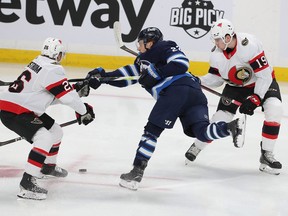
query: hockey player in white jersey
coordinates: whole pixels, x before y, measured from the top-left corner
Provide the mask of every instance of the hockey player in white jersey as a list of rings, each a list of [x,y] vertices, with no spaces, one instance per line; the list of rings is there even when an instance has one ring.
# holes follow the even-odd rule
[[[66,77],[64,68],[60,64],[65,54],[65,50],[61,40],[53,38],[47,38],[44,43],[42,49],[41,54],[26,66],[22,74],[9,86],[8,90],[0,95],[0,117],[3,124],[8,128],[23,137],[29,142],[34,144],[29,154],[25,169],[20,185],[20,192],[17,197],[29,199],[35,199],[39,200],[46,199],[48,191],[37,184],[36,179],[48,175],[59,177],[65,177],[68,173],[65,169],[61,168],[56,165],[56,160],[63,133],[61,127],[50,116],[45,113],[46,108],[51,105],[58,102],[69,106],[75,110],[78,123],[86,125],[93,121],[95,117],[92,107],[86,103],[83,103],[77,93],[69,83]]]
[[[268,62],[261,44],[255,36],[244,33],[235,33],[232,23],[228,20],[224,19],[220,19],[214,23],[211,29],[212,40],[216,43],[211,53],[209,73],[204,76],[200,77],[201,83],[205,86],[214,87],[218,87],[226,83],[222,95],[239,101],[243,103],[239,108],[240,113],[252,115],[257,107],[261,107],[265,115],[265,119],[263,123],[262,132],[262,140],[260,143],[261,148],[260,165],[259,170],[274,174],[279,174],[282,167],[281,163],[274,158],[273,151],[279,132],[282,113],[282,106],[280,90],[272,67]],[[217,107],[217,111],[213,116],[211,122],[222,120],[230,122],[239,107],[234,104],[230,103],[222,97]],[[209,144],[196,140],[188,150],[185,155],[188,161],[194,161],[201,150],[202,150]]]

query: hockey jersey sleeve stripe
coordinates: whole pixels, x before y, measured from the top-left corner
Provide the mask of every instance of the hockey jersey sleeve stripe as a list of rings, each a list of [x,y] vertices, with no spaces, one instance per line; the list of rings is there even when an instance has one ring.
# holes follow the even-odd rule
[[[269,67],[269,65],[267,59],[266,59],[264,51],[258,55],[251,60],[250,59],[249,63],[251,66],[254,72],[256,73],[265,69]]]
[[[119,71],[125,76],[129,76],[129,70],[127,70],[127,67],[126,67],[119,68]],[[127,85],[131,85],[132,83],[132,82],[128,80],[126,81]]]
[[[108,77],[114,77],[135,76],[139,76],[140,73],[138,69],[135,65],[136,64],[132,64],[122,67],[117,69],[117,70],[107,73]],[[107,81],[106,83],[113,86],[120,87],[125,87],[137,83],[137,80],[122,80],[118,81]]]
[[[176,59],[171,62],[176,62],[181,64],[187,67],[188,70],[189,66],[189,61],[188,63],[187,59]]]
[[[59,99],[60,98],[64,95],[73,90],[73,88],[69,83],[67,79],[66,78],[62,80],[61,80],[46,87],[47,90],[52,93],[55,97]]]
[[[220,78],[221,76],[217,68],[211,67],[210,67],[208,71],[208,73],[219,76]]]
[[[5,110],[3,111],[11,112],[17,114],[27,113],[31,112],[33,111],[31,111],[26,108],[14,103],[8,101],[2,100],[0,100],[0,110]]]
[[[118,69],[124,77],[125,76],[139,76],[139,72],[135,66],[136,65],[131,64],[133,65],[127,65]]]
[[[131,68],[132,74],[130,75],[135,76],[139,76],[140,75],[140,71],[138,71],[137,67],[133,64],[134,65],[129,65],[130,70]]]
[[[181,54],[178,54],[170,56],[167,60],[167,63],[172,62],[170,61],[177,62],[178,62],[188,67],[187,68],[189,67],[189,61],[186,57],[185,55]]]

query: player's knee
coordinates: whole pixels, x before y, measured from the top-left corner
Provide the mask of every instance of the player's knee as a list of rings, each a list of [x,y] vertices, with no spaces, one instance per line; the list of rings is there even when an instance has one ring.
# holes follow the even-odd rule
[[[52,139],[53,144],[54,143],[56,143],[61,142],[63,135],[63,131],[60,125],[59,125],[55,123],[54,123],[52,127],[50,128],[49,132],[51,133],[53,141]]]
[[[32,139],[34,147],[45,150],[45,151],[49,152],[51,147],[52,147],[53,142],[53,138],[52,135],[46,128],[42,127],[36,132]]]
[[[263,105],[265,116],[265,121],[271,122],[275,122],[280,123],[281,121],[282,116],[283,112],[282,102],[277,98],[273,97],[274,98],[269,98],[266,100],[265,101]]]

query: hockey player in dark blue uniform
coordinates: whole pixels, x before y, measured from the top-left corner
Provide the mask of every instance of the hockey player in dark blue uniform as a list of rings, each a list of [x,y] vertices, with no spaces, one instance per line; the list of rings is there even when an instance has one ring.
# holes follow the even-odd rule
[[[161,31],[155,27],[151,27],[142,30],[138,37],[138,48],[139,54],[135,60],[134,64],[124,66],[107,74],[103,68],[97,68],[88,73],[87,77],[90,87],[97,89],[100,85],[100,81],[94,76],[109,77],[140,76],[138,82],[157,100],[148,118],[148,122],[144,128],[144,132],[139,143],[135,158],[133,164],[133,169],[129,172],[120,176],[121,179],[120,186],[128,188],[136,191],[139,183],[142,179],[144,170],[155,149],[158,138],[165,128],[173,128],[175,121],[179,117],[185,134],[191,137],[195,137],[204,142],[210,142],[215,139],[221,138],[232,135],[234,143],[241,142],[244,119],[237,119],[229,123],[219,122],[209,123],[207,100],[201,89],[199,79],[188,72],[189,61],[185,55],[174,41],[164,41]],[[122,87],[137,83],[135,80],[122,80],[120,81],[110,81],[105,83],[113,86]]]

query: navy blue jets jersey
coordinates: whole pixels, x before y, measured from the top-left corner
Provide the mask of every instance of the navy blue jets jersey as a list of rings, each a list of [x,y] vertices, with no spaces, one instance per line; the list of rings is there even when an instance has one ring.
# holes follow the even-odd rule
[[[196,78],[188,72],[189,62],[188,58],[184,54],[176,43],[172,41],[160,41],[155,44],[148,50],[144,53],[140,53],[135,60],[133,64],[127,65],[109,73],[106,75],[110,77],[131,76],[140,76],[140,69],[141,61],[147,61],[153,64],[161,73],[161,78],[155,86],[151,89],[145,89],[157,100],[160,92],[164,89],[173,84],[176,84],[176,80],[178,84],[194,85]],[[120,81],[112,81],[106,82],[109,84],[114,86],[123,87],[137,83],[136,80],[125,80]],[[193,80],[193,82],[190,81]]]

